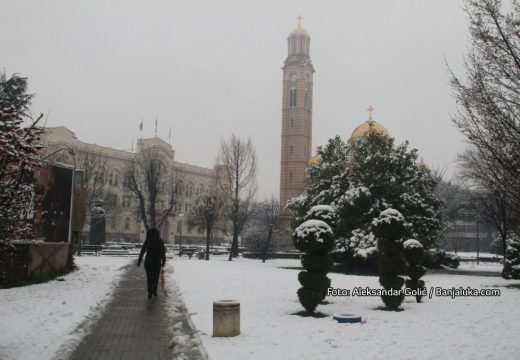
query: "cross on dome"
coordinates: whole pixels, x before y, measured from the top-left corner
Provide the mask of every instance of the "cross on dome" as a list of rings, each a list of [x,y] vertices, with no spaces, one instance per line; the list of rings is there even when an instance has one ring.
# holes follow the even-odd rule
[[[300,14],[297,18],[298,22],[298,27],[301,27],[301,21],[303,18]]]

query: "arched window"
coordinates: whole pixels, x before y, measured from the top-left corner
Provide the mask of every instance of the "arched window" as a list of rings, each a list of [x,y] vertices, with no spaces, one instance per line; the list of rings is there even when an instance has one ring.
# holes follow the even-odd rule
[[[294,87],[290,89],[289,98],[290,106],[291,108],[295,108],[296,106],[296,95],[297,97],[296,87],[295,89]]]
[[[130,220],[127,216],[127,218],[125,218],[125,224],[124,226],[125,230],[129,230],[130,228]]]
[[[186,196],[188,197],[192,197],[193,195],[193,183],[189,183],[186,189]]]
[[[113,183],[113,176],[111,173],[109,176],[109,185],[112,185]]]
[[[118,184],[118,176],[116,173],[114,176],[114,185],[117,186]]]

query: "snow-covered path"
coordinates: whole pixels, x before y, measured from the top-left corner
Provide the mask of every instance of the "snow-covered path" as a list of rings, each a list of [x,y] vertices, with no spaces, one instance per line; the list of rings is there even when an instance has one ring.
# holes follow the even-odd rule
[[[9,289],[0,289],[0,360],[27,360],[36,359],[40,360],[51,359],[59,348],[65,344],[73,345],[81,337],[81,332],[75,332],[78,326],[90,317],[95,317],[103,306],[106,300],[110,298],[124,267],[129,263],[129,258],[83,256],[76,258],[76,263],[79,269],[65,276],[63,281],[51,281],[47,283]]]
[[[480,289],[497,287],[501,292],[500,297],[433,297],[418,305],[413,298],[407,298],[400,313],[380,310],[382,303],[379,297],[327,297],[329,304],[319,306],[317,310],[328,315],[340,312],[350,312],[361,315],[366,319],[366,323],[353,325],[338,324],[330,318],[305,318],[293,314],[301,310],[296,294],[299,284],[297,280],[298,270],[282,269],[281,266],[298,266],[299,262],[295,260],[274,260],[264,264],[255,260],[240,260],[229,262],[222,258],[215,258],[211,261],[183,260],[175,259],[173,279],[179,286],[195,326],[199,329],[204,345],[212,359],[351,359],[447,359],[451,358],[468,359],[496,359],[517,358],[520,347],[518,336],[520,332],[520,308],[518,304],[520,289],[505,287],[520,282],[506,281],[497,277],[466,276],[435,274],[424,276],[428,286],[448,288],[463,286]],[[241,301],[241,335],[234,338],[212,338],[212,301],[220,299],[235,299]],[[377,277],[330,274],[333,287],[351,289],[357,286],[379,288]]]

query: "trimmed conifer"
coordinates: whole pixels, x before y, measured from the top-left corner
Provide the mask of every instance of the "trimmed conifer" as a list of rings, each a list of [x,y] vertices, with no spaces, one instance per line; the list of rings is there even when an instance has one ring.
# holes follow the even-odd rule
[[[402,244],[402,237],[406,231],[404,217],[400,212],[394,209],[387,209],[380,213],[379,217],[373,220],[371,224],[372,231],[377,239],[378,244],[378,248],[380,252],[378,260],[379,276],[379,282],[386,290],[400,292],[395,295],[382,295],[382,299],[385,305],[390,309],[397,309],[401,304],[404,299],[404,295],[401,290],[405,282],[403,278],[399,276],[404,266],[404,262],[401,256]]]
[[[420,242],[414,239],[409,239],[404,242],[403,245],[402,255],[407,264],[407,272],[410,278],[406,280],[406,287],[412,290],[416,290],[424,288],[425,282],[419,279],[425,274],[426,268],[420,265],[419,265],[424,257],[425,253],[424,248]],[[416,296],[416,300],[419,304],[421,301],[421,297],[418,293]]]

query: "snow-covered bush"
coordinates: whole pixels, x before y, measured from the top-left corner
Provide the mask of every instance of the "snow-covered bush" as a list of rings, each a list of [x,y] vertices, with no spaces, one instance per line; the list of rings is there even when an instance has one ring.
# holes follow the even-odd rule
[[[336,223],[336,216],[335,211],[333,207],[329,205],[316,205],[311,208],[307,214],[306,219],[313,219],[320,220],[325,222],[333,228]]]
[[[328,253],[334,246],[332,229],[328,224],[320,220],[308,220],[295,229],[293,236],[294,245],[299,250],[306,253]]]
[[[292,211],[295,227],[307,220],[309,210],[318,205],[329,205],[334,208],[337,221],[333,228],[336,239],[336,252],[341,253],[336,258],[371,262],[372,258],[366,253],[377,255],[372,251],[377,245],[371,226],[373,219],[386,209],[392,208],[400,212],[405,218],[403,237],[419,239],[426,248],[432,247],[443,232],[443,228],[438,211],[441,203],[433,193],[435,182],[428,167],[417,167],[418,157],[417,150],[408,148],[408,143],[395,145],[393,139],[369,130],[367,136],[346,144],[339,136],[329,140],[327,145],[317,150],[322,160],[308,168],[308,186],[304,194],[288,202],[287,208]]]
[[[401,254],[402,246],[402,237],[405,232],[405,220],[402,214],[394,209],[388,209],[380,213],[379,218],[372,220],[372,230],[377,239],[379,254],[378,264],[379,268],[379,283],[387,290],[400,291],[404,283],[404,279],[398,275],[402,272],[404,264]],[[399,307],[405,297],[401,291],[398,295],[382,295],[382,299],[386,306],[391,309],[395,309]]]
[[[520,240],[516,235],[512,235],[508,237],[506,243],[505,262],[503,271],[502,276],[506,279],[520,279]]]
[[[297,249],[305,253],[302,257],[302,266],[306,269],[298,274],[298,280],[302,286],[297,292],[300,302],[307,312],[312,313],[326,295],[328,286],[330,288],[330,280],[326,275],[330,270],[332,265],[332,261],[330,257],[330,251],[334,248],[333,232],[330,226],[324,221],[311,219],[305,222],[296,229],[293,235],[294,244]]]
[[[419,279],[425,274],[426,268],[423,266],[419,265],[423,259],[424,255],[424,248],[420,242],[414,239],[409,239],[404,242],[403,245],[402,255],[407,264],[407,272],[410,278],[405,281],[406,287],[412,290],[416,290],[424,288],[424,281]],[[421,297],[418,293],[416,297],[416,302],[421,302]]]

